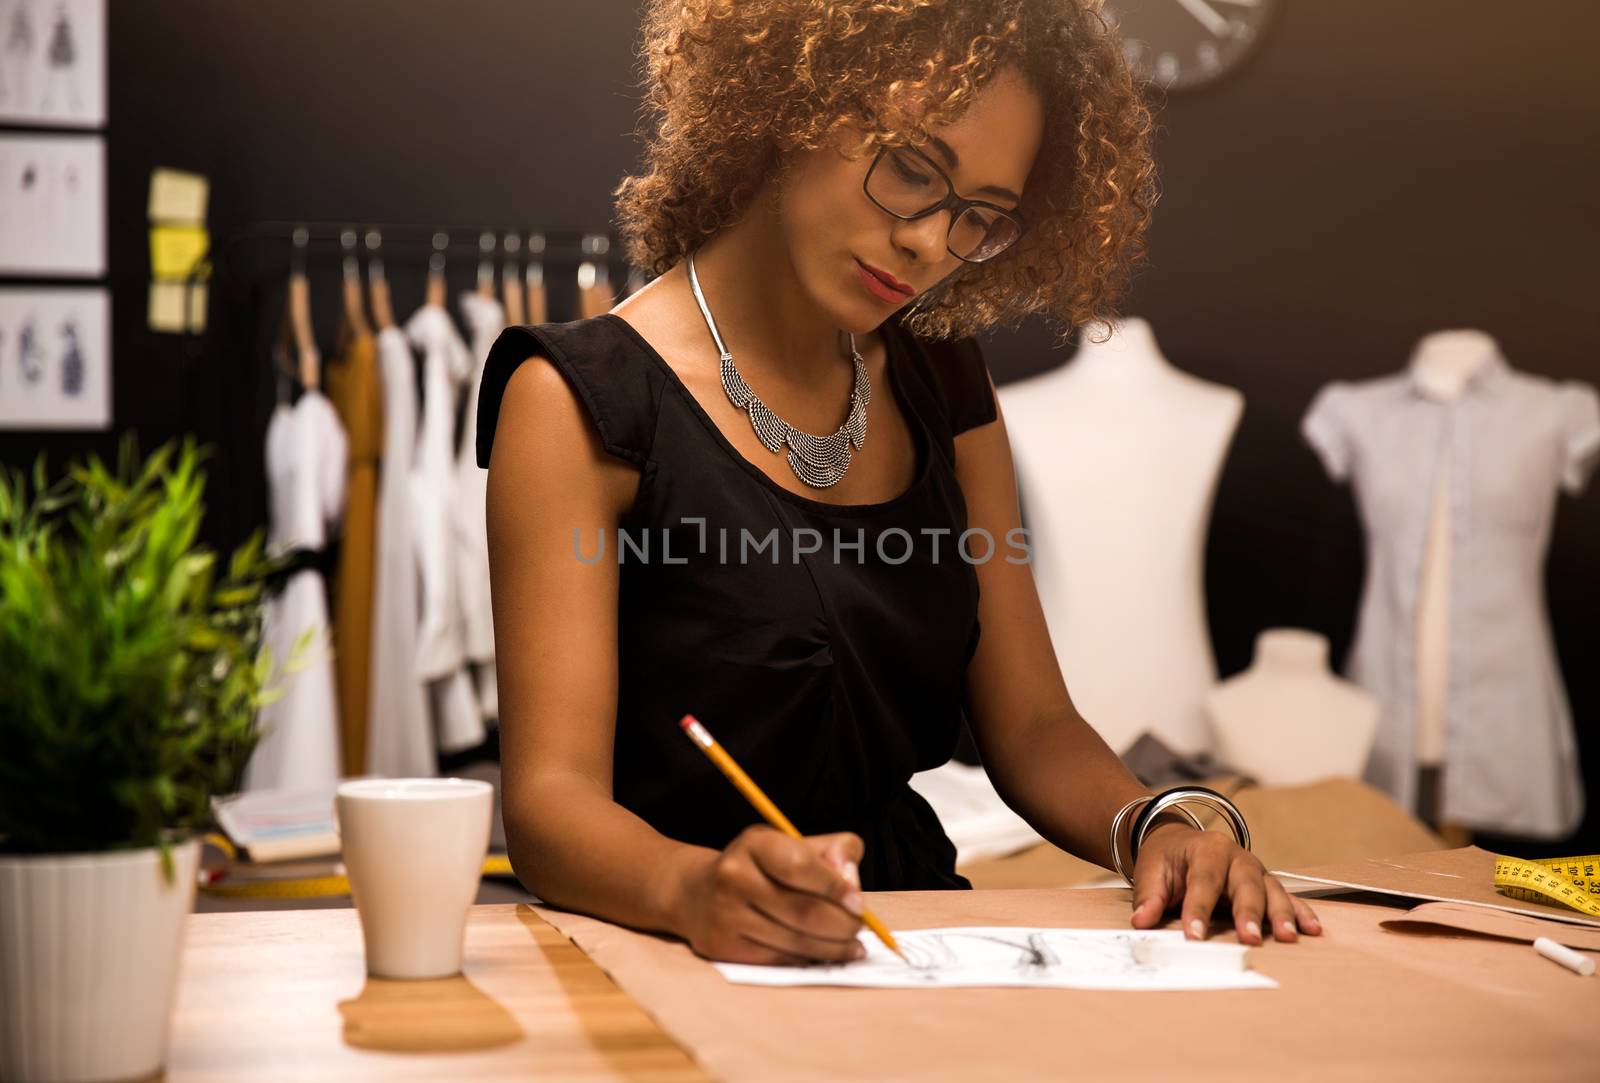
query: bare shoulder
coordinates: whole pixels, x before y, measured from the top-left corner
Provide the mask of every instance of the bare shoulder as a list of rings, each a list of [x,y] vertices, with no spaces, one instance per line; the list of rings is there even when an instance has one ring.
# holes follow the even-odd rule
[[[536,351],[516,367],[505,386],[488,467],[491,500],[496,490],[510,490],[512,508],[539,500],[571,501],[593,512],[603,512],[613,523],[634,503],[640,476],[638,468],[606,452],[597,426],[573,385],[544,353]]]
[[[976,425],[957,434],[954,438],[957,479],[970,506],[974,500],[995,502],[994,510],[1013,513],[1017,501],[1015,467],[1003,410],[991,376],[985,371],[983,378],[994,401],[995,417],[991,422]]]
[[[679,356],[695,356],[704,349],[705,325],[689,286],[683,264],[679,263],[613,307],[611,314],[622,319],[642,337],[682,376],[682,368],[673,361]]]

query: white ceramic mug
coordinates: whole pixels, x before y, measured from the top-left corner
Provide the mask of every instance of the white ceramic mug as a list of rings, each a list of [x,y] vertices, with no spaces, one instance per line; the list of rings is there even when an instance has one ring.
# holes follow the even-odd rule
[[[460,973],[466,917],[477,891],[490,838],[494,787],[481,780],[423,779],[362,779],[341,783],[336,790],[336,814],[344,862],[361,923],[368,974],[378,977],[400,979],[444,978]]]

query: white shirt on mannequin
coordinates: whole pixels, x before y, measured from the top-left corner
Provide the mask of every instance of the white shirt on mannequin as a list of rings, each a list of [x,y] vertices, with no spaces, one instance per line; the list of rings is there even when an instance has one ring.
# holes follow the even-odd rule
[[[1360,778],[1373,745],[1379,718],[1379,701],[1354,684],[1336,677],[1328,668],[1329,640],[1315,632],[1288,628],[1264,630],[1258,637],[1252,667],[1219,685],[1206,699],[1205,709],[1216,737],[1218,759],[1251,775],[1262,785],[1300,785],[1331,777]]]
[[[1181,372],[1163,357],[1146,320],[1129,318],[1115,323],[1107,343],[1085,342],[1073,359],[1059,369],[999,387],[1030,530],[1035,574],[1052,641],[1075,706],[1115,751],[1122,752],[1147,730],[1185,755],[1209,750],[1210,740],[1200,705],[1217,677],[1206,620],[1203,586],[1203,550],[1218,474],[1243,410],[1243,394]]]
[[[1417,634],[1417,760],[1420,767],[1440,766],[1444,759],[1450,637],[1450,586],[1452,546],[1449,500],[1449,447],[1441,442],[1436,464],[1428,539],[1424,555],[1418,605]],[[1411,363],[1419,383],[1440,401],[1456,401],[1474,373],[1497,351],[1496,341],[1482,331],[1464,329],[1434,332],[1421,339],[1414,350]]]
[[[1512,369],[1494,340],[1482,332],[1452,333],[1420,341],[1405,372],[1355,382],[1334,381],[1319,391],[1302,421],[1301,430],[1335,481],[1351,481],[1367,539],[1367,570],[1346,674],[1380,699],[1380,726],[1365,777],[1407,809],[1415,808],[1420,747],[1430,748],[1420,711],[1436,710],[1444,719],[1433,739],[1441,740],[1441,822],[1544,839],[1565,836],[1582,820],[1585,802],[1572,715],[1560,674],[1544,597],[1544,563],[1559,491],[1580,495],[1600,456],[1600,394],[1589,384],[1554,380]],[[1428,548],[1429,536],[1448,531],[1449,572]],[[1437,524],[1437,485],[1448,483],[1448,526]],[[1442,618],[1447,623],[1441,643],[1430,629]],[[1446,602],[1424,600],[1424,591],[1449,595]],[[1439,476],[1440,455],[1447,455],[1448,470]]]

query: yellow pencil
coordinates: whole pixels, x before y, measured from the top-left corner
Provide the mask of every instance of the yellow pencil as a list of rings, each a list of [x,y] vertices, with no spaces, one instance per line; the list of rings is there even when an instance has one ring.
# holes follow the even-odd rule
[[[680,720],[680,725],[697,746],[701,748],[771,825],[793,838],[799,839],[804,837],[739,766],[721,745],[716,742],[694,716],[687,714]],[[865,909],[861,916],[863,922],[898,956],[908,963],[889,930],[869,909]]]

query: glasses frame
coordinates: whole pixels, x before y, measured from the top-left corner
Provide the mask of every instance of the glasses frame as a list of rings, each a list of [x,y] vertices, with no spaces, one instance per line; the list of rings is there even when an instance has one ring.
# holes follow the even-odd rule
[[[1014,248],[1027,229],[1027,223],[1018,211],[1000,206],[985,200],[968,199],[957,195],[952,180],[945,170],[915,146],[910,144],[886,144],[880,146],[863,180],[863,192],[872,203],[887,214],[904,221],[912,221],[932,215],[947,208],[952,208],[946,239],[947,251],[963,262],[975,264],[985,263]],[[903,215],[885,206],[873,196],[870,190],[870,179],[890,150],[908,150],[946,183],[946,195],[935,204],[912,215]],[[970,207],[979,207],[996,212],[1015,222],[1018,234],[1006,247],[981,259],[971,259],[955,252],[950,246],[950,237],[957,221]]]

